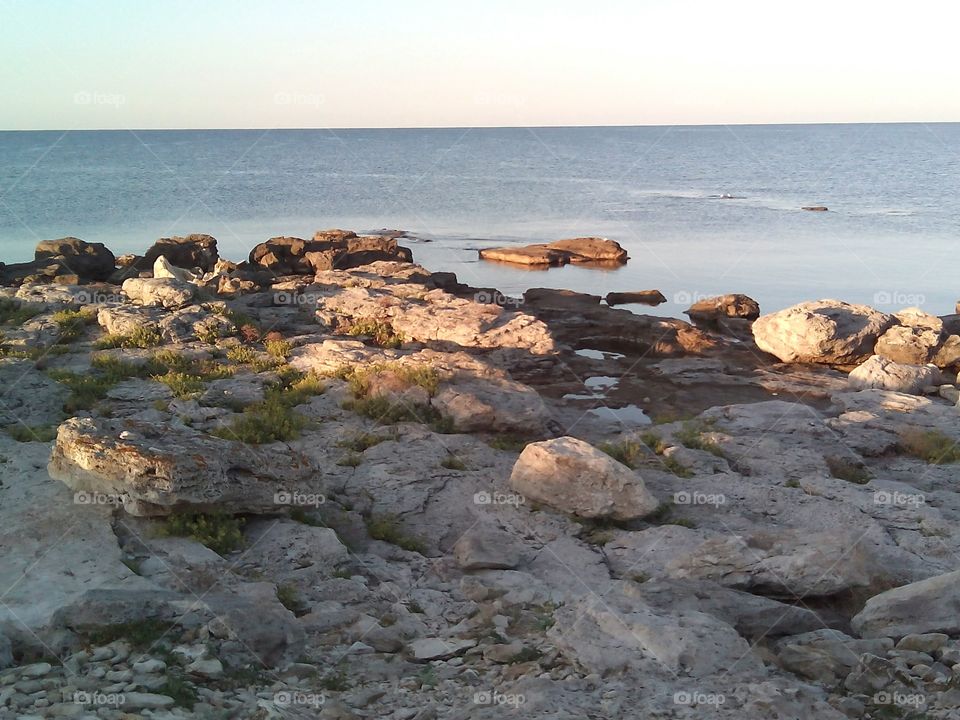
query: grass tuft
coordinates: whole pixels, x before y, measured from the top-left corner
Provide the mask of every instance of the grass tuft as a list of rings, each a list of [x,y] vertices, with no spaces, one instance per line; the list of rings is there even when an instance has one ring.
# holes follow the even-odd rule
[[[387,513],[372,516],[366,520],[367,531],[371,538],[392,544],[412,552],[417,552],[422,554],[425,550],[425,544],[420,540],[408,535],[404,532],[396,515]]]
[[[242,532],[243,519],[226,513],[184,513],[167,516],[161,530],[161,535],[188,537],[205,545],[219,554],[226,554],[242,547],[244,540]]]
[[[938,430],[929,430],[909,429],[901,432],[898,446],[899,452],[921,459],[930,464],[948,464],[960,461],[960,446],[951,438]]]

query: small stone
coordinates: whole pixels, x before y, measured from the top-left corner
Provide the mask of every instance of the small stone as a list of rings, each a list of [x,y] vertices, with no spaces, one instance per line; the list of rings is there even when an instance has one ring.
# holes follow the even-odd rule
[[[917,651],[929,654],[933,654],[942,647],[949,641],[949,636],[942,633],[924,633],[922,634],[912,634],[904,636],[896,645],[896,650],[902,650]]]
[[[148,674],[162,672],[167,668],[166,663],[158,659],[151,659],[134,663],[133,667],[133,671],[139,673],[146,673]]]
[[[149,693],[128,693],[124,695],[122,706],[125,709],[162,709],[171,707],[175,702],[173,698],[164,695]]]
[[[114,648],[105,646],[94,648],[91,652],[89,658],[90,662],[99,662],[107,660],[114,656]]]
[[[49,673],[52,668],[51,663],[42,662],[20,667],[20,678],[36,678],[44,676]]]
[[[219,659],[212,659],[198,659],[187,665],[185,669],[187,673],[206,678],[218,678],[223,676],[223,666]]]
[[[133,674],[131,670],[127,669],[128,670],[118,670],[107,672],[105,679],[111,682],[118,683],[120,682],[125,683],[129,682],[132,678]]]
[[[497,663],[507,663],[523,650],[523,644],[520,642],[512,642],[514,643],[492,645],[484,649],[483,655],[486,660]]]
[[[432,638],[421,638],[410,644],[409,648],[414,661],[423,662],[434,660],[451,658],[473,647],[477,644],[475,640]]]

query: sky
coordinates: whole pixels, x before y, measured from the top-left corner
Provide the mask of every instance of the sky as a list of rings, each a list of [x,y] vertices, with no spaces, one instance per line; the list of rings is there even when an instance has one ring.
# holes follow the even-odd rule
[[[712,124],[830,122],[960,121],[960,57],[956,39],[960,7],[954,0],[874,1],[696,0],[484,0],[480,2],[420,0],[265,0],[0,0],[0,129],[387,127]]]

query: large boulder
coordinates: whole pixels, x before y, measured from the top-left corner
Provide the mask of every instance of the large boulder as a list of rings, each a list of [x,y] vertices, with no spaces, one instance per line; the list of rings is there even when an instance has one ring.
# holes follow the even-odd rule
[[[879,355],[875,355],[849,373],[849,383],[855,390],[875,388],[910,394],[922,394],[924,387],[940,384],[941,374],[935,365],[908,365],[895,362]]]
[[[161,306],[168,309],[175,309],[183,307],[191,302],[196,292],[196,286],[171,278],[129,278],[123,282],[122,290],[133,302],[147,307],[156,306]]]
[[[721,318],[741,318],[749,320],[756,320],[760,315],[760,308],[758,303],[748,296],[741,294],[728,294],[697,301],[684,311],[694,322],[714,323]]]
[[[893,317],[863,305],[855,305],[830,299],[802,303],[778,312],[762,316],[754,322],[752,331],[758,347],[785,362],[836,364],[853,364],[861,362],[872,354],[877,340],[895,321]]]
[[[175,267],[193,269],[198,268],[205,273],[213,270],[219,258],[216,238],[206,234],[191,234],[184,237],[177,236],[158,240],[150,247],[145,255],[134,262],[133,267],[138,270],[151,270],[158,257],[163,256]]]
[[[56,274],[76,274],[82,282],[106,280],[114,272],[116,260],[114,254],[101,243],[89,243],[74,237],[67,237],[56,240],[40,241],[35,250],[35,263],[58,264],[65,268],[65,272]]]
[[[869,598],[862,610],[851,621],[852,628],[862,637],[882,637],[899,638],[912,634],[938,632],[953,635],[960,634],[960,571],[955,571],[897,587]]]
[[[51,477],[60,480],[76,492],[98,493],[121,499],[126,512],[138,516],[164,515],[179,511],[195,511],[232,513],[277,511],[284,494],[314,492],[308,483],[313,472],[307,460],[283,444],[263,445],[253,448],[241,443],[208,436],[187,428],[179,430],[166,426],[130,420],[96,420],[89,418],[72,418],[60,426],[48,469]]]
[[[584,441],[571,437],[562,437],[551,440],[528,444],[514,465],[509,485],[529,502],[536,502],[578,517],[599,519],[630,520],[644,517],[655,511],[659,505],[658,501],[646,488],[642,478],[634,471]]]

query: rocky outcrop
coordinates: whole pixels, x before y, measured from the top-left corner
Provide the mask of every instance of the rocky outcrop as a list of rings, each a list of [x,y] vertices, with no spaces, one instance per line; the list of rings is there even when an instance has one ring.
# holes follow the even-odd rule
[[[879,337],[896,322],[893,317],[862,305],[853,305],[833,299],[804,303],[758,318],[753,325],[753,334],[758,347],[785,362],[837,364],[857,364],[872,354]]]
[[[684,311],[693,321],[707,324],[714,323],[722,318],[742,318],[748,320],[756,320],[760,315],[760,308],[758,303],[748,296],[741,294],[728,294],[697,301]]]
[[[293,237],[276,237],[256,246],[249,255],[249,264],[264,268],[278,275],[310,275],[324,271],[357,267],[380,261],[413,262],[412,252],[407,248],[400,246],[394,238],[381,236],[358,236],[351,231],[329,230],[317,232],[311,241]]]
[[[960,571],[954,571],[898,587],[871,597],[861,611],[852,620],[852,628],[862,637],[889,637],[899,639],[906,635],[921,633],[945,633],[953,636],[960,634]]]
[[[41,283],[77,284],[107,280],[114,272],[116,259],[112,252],[100,243],[89,243],[74,237],[69,237],[56,240],[40,241],[35,250],[35,258],[32,262],[6,264],[0,263],[0,285],[19,285],[32,282]]]
[[[481,249],[478,254],[481,259],[533,266],[552,266],[576,263],[624,264],[628,259],[627,252],[617,242],[603,238],[588,237],[562,240],[549,243],[524,246]]]
[[[849,379],[851,387],[858,389],[876,388],[915,395],[923,392],[924,388],[940,384],[942,378],[939,369],[933,365],[906,365],[895,362],[879,355],[875,355],[850,372]]]
[[[213,271],[219,258],[216,238],[206,234],[191,234],[185,237],[177,236],[159,239],[149,248],[144,256],[136,259],[132,264],[133,269],[141,271],[151,270],[158,257],[165,257],[170,264],[176,267],[192,270],[197,269],[204,273]]]
[[[570,437],[562,437],[552,440],[528,444],[518,458],[510,477],[510,487],[525,497],[528,502],[540,503],[580,518],[627,520],[641,518],[655,511],[660,504],[649,492],[639,474],[583,441]]]
[[[97,493],[116,498],[129,514],[138,516],[165,515],[175,511],[242,512],[276,512],[282,504],[277,498],[278,493],[297,491],[307,493],[311,469],[305,459],[285,446],[260,446],[252,448],[239,442],[218,439],[189,429],[177,430],[144,422],[73,418],[60,426],[49,466],[50,475],[77,492]]]

